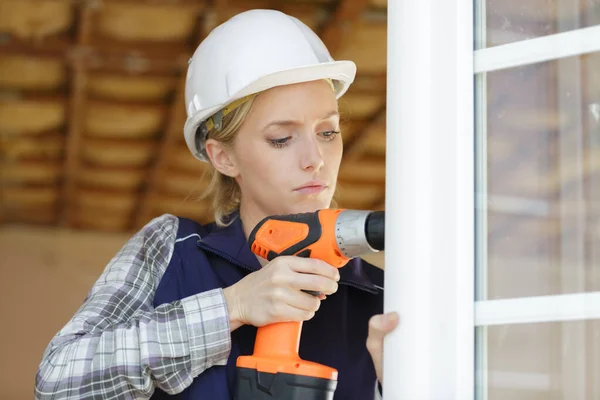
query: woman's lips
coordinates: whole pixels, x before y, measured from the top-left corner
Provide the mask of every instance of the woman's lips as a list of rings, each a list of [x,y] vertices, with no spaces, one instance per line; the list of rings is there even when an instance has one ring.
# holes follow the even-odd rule
[[[316,194],[321,192],[325,190],[326,186],[320,185],[314,185],[310,186],[305,186],[297,189],[294,191],[304,194]]]
[[[326,183],[321,181],[312,181],[306,183],[300,187],[296,188],[295,191],[304,194],[317,194],[325,190],[327,187]]]

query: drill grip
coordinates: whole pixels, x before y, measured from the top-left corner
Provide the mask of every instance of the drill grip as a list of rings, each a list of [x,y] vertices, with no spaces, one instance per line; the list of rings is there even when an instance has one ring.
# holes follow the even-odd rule
[[[250,235],[249,240],[252,251],[262,257],[270,261],[280,256],[286,256],[295,255],[301,257],[310,257],[311,252],[308,248],[310,245],[315,243],[322,237],[322,227],[317,213],[302,213],[282,216],[272,216],[264,218],[254,229]]]
[[[308,257],[322,260],[338,268],[342,267],[350,260],[339,249],[335,235],[336,219],[343,209],[325,209],[316,212],[279,216],[270,216],[265,218],[258,223],[251,233],[249,239],[251,250],[261,257],[270,261],[279,256],[289,256]]]

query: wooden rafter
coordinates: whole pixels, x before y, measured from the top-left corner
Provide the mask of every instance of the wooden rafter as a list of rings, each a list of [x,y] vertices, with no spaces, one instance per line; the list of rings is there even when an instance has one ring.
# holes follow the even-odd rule
[[[152,199],[156,196],[158,189],[158,184],[166,172],[168,161],[168,156],[176,147],[184,121],[181,120],[182,112],[185,108],[185,74],[183,74],[180,79],[176,87],[174,98],[169,111],[168,120],[163,137],[160,142],[157,151],[154,164],[149,172],[146,187],[140,198],[140,205],[134,221],[135,228],[143,226],[151,212]]]
[[[188,4],[192,5],[196,5],[200,2],[197,0],[161,0],[163,1],[157,0],[102,0],[103,3],[112,3],[121,4],[125,3],[136,4],[160,4],[162,3],[170,5],[183,5]]]
[[[385,117],[386,111],[386,105],[379,109],[376,113],[364,123],[359,131],[354,135],[349,143],[345,145],[344,151],[343,162],[345,164],[359,161],[364,152],[367,143],[370,139],[370,132],[374,131],[376,127],[383,123],[382,121]],[[368,208],[378,210],[384,209],[385,205],[385,191],[384,194],[378,199]]]
[[[68,226],[73,222],[73,217],[75,194],[75,188],[79,166],[79,152],[83,126],[84,112],[86,96],[86,76],[84,64],[81,52],[71,53],[70,62],[70,66],[72,73],[69,114],[69,122],[66,143],[62,193],[63,199],[63,205],[62,214],[60,220],[61,225]],[[91,35],[91,21],[94,10],[89,2],[82,4],[79,10],[80,16],[79,24],[77,28],[77,44],[83,48],[88,45]]]
[[[166,171],[169,160],[169,155],[175,151],[182,133],[181,130],[185,122],[182,118],[185,114],[185,94],[186,70],[180,71],[180,79],[177,85],[174,97],[169,114],[168,121],[165,133],[159,145],[154,165],[150,173],[145,190],[141,197],[140,205],[134,220],[134,229],[143,226],[151,212],[150,208],[152,201],[158,194],[160,181]],[[197,23],[191,45],[190,55],[194,52],[196,46],[204,39],[215,26],[220,11],[225,7],[226,0],[215,0],[210,12],[206,13]]]
[[[183,43],[179,42],[171,43],[155,43],[143,41],[136,41],[120,42],[115,40],[103,38],[94,38],[89,46],[99,53],[110,53],[114,55],[120,55],[124,57],[133,55],[150,59],[156,58],[161,59],[184,58],[190,55],[188,47]]]
[[[107,52],[101,52],[91,49],[85,63],[86,69],[91,70],[107,72],[143,74],[153,74],[176,73],[184,69],[187,65],[185,56],[181,55],[171,58],[152,58],[138,55],[134,53],[128,54],[114,54]]]
[[[323,30],[320,36],[328,48],[329,52],[333,54],[344,45],[345,41],[349,39],[349,32],[352,31],[354,25],[369,4],[369,0],[341,0],[338,5],[331,18],[326,22]]]
[[[26,42],[13,39],[0,43],[0,55],[10,55],[14,54],[39,57],[52,57],[73,59],[79,57],[79,62],[85,70],[96,69],[111,71],[144,73],[167,72],[176,72],[184,69],[190,54],[189,48],[179,43],[175,44],[161,45],[143,42],[122,43],[103,39],[92,39],[91,30],[91,22],[87,22],[85,28],[87,32],[80,34],[87,38],[85,43],[78,41],[72,44],[68,38],[55,38],[46,40],[42,42]],[[90,13],[94,11],[86,11]]]
[[[381,93],[386,91],[387,76],[385,72],[377,73],[378,74],[364,73],[358,75],[352,85],[352,93]]]
[[[366,121],[364,123],[361,129],[354,135],[349,143],[345,145],[344,152],[344,156],[343,160],[347,163],[356,161],[360,158],[364,151],[365,143],[370,139],[369,134],[373,129],[376,126],[380,125],[382,118],[384,118],[386,111],[386,106],[384,105],[370,118]]]
[[[73,44],[68,37],[62,36],[61,37],[49,38],[43,41],[24,41],[17,38],[11,37],[4,41],[0,41],[0,54],[18,54],[40,56],[65,56],[70,50]]]

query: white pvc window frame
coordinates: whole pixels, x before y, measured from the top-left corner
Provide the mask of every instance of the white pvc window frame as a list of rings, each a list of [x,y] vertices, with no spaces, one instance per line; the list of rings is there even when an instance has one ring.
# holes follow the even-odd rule
[[[475,51],[474,58],[474,73],[488,72],[548,61],[600,51],[600,25],[551,35],[488,48]]]
[[[400,312],[400,327],[385,341],[383,399],[442,399],[473,400],[474,372],[474,309],[473,305],[474,253],[474,217],[473,36],[473,8],[470,2],[442,0],[396,0],[388,2],[388,54],[386,162],[386,200],[385,309]]]
[[[559,322],[592,319],[600,319],[600,292],[587,292],[574,294],[554,295],[479,301],[475,302],[475,326],[485,326],[529,323],[552,322]]]
[[[383,399],[424,399],[485,400],[487,387],[485,328],[492,325],[593,319],[600,317],[600,293],[589,293],[496,300],[475,301],[475,296],[485,299],[485,245],[475,254],[476,229],[486,233],[487,192],[484,187],[475,195],[474,179],[485,177],[485,111],[479,121],[478,134],[482,135],[479,150],[475,150],[475,107],[485,98],[485,73],[493,71],[600,51],[600,27],[586,28],[474,51],[474,14],[485,15],[485,1],[467,2],[455,0],[396,0],[388,2],[388,54],[386,164],[386,274],[385,310],[400,312],[400,327],[385,340]],[[475,266],[476,261],[484,273],[477,276],[479,293],[474,294]],[[483,87],[474,100],[474,80]],[[477,350],[475,344],[475,328],[478,332]],[[482,369],[476,379],[476,365]]]

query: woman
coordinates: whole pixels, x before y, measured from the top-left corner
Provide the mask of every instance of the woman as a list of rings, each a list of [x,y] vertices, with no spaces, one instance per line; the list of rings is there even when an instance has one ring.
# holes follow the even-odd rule
[[[239,355],[252,354],[256,327],[281,321],[305,321],[299,350],[302,358],[339,369],[336,399],[373,399],[380,389],[383,337],[398,324],[397,314],[382,315],[382,272],[358,258],[339,270],[319,260],[282,256],[269,263],[251,254],[247,241],[251,229],[265,216],[313,211],[331,206],[342,152],[337,101],[354,79],[355,65],[349,61],[334,62],[318,37],[299,20],[275,11],[257,10],[242,13],[218,27],[201,43],[190,62],[186,91],[188,119],[183,132],[191,152],[214,169],[209,195],[213,196],[216,223],[203,225],[167,214],[152,220],[121,249],[98,279],[81,308],[51,342],[44,355],[36,379],[36,398],[160,398],[174,395],[183,399],[230,399],[234,397],[236,360]],[[322,292],[317,298],[302,290]]]

